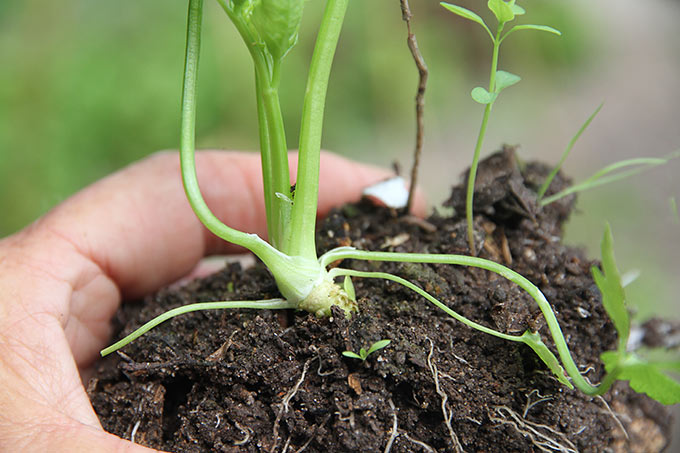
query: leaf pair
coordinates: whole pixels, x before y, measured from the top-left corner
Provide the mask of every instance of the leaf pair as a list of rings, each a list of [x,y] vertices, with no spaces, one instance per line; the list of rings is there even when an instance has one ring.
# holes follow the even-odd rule
[[[365,348],[361,348],[358,354],[354,352],[350,351],[346,351],[342,352],[342,355],[349,358],[353,358],[365,361],[369,355],[378,350],[384,348],[390,344],[391,340],[386,339],[375,342],[367,351]]]
[[[519,6],[515,4],[515,0],[511,0],[508,2],[501,0],[489,0],[487,4],[488,8],[493,12],[498,22],[498,36],[494,35],[481,17],[475,13],[465,8],[444,2],[440,3],[443,7],[457,15],[466,19],[477,23],[482,26],[493,41],[503,41],[507,36],[515,31],[522,30],[536,30],[561,35],[561,32],[549,26],[532,24],[516,25],[501,37],[501,33],[503,28],[506,23],[514,20],[516,16],[525,14],[525,10]]]
[[[489,104],[493,104],[501,91],[504,89],[517,83],[522,79],[519,76],[505,71],[500,70],[496,72],[494,91],[490,93],[482,87],[477,87],[472,90],[471,95],[474,101],[484,105]]]

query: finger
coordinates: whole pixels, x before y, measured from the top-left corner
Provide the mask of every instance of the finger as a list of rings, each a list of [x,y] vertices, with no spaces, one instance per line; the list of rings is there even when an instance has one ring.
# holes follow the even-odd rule
[[[218,251],[234,251],[235,247],[218,240],[203,227],[192,212],[183,192],[177,153],[159,153],[103,180],[83,191],[50,213],[41,225],[58,236],[66,239],[81,253],[98,265],[128,297],[135,297],[147,293],[177,279],[191,270],[204,255]],[[266,230],[259,156],[249,153],[203,152],[196,156],[201,188],[207,203],[218,217],[235,229],[265,236]],[[325,152],[322,157],[319,200],[319,213],[326,213],[333,205],[359,198],[362,187],[384,178],[388,171],[359,164]],[[296,167],[296,155],[291,155],[291,169]]]

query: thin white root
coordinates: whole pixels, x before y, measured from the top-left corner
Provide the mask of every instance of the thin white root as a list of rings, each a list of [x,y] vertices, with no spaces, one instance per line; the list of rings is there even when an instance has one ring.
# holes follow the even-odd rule
[[[252,430],[251,428],[241,426],[238,422],[234,422],[235,426],[242,432],[245,434],[245,437],[241,440],[234,442],[233,446],[239,446],[247,444],[249,441],[251,436]]]
[[[554,398],[551,396],[545,396],[541,395],[537,389],[533,389],[527,396],[527,400],[522,416],[522,418],[526,419],[528,412],[535,406],[543,402],[548,401]],[[532,397],[535,393],[537,400],[532,401]]]
[[[629,440],[629,436],[623,424],[615,412],[611,408],[605,399],[600,395],[596,397],[604,406],[606,411],[614,420],[614,421],[619,427],[623,433],[626,439]],[[590,380],[585,374],[590,371],[594,371],[594,367],[589,367],[583,372],[584,374],[584,378],[588,383],[592,385]]]
[[[131,430],[130,440],[133,444],[135,442],[135,438],[136,434],[141,422],[141,420],[138,420],[133,427],[132,432]]]
[[[456,453],[465,453],[455,432],[452,427],[451,422],[453,415],[453,413],[449,411],[447,404],[448,396],[441,388],[439,382],[439,378],[440,374],[432,359],[434,352],[434,345],[431,339],[426,338],[430,345],[430,351],[427,358],[428,366],[433,376],[436,392],[441,398],[441,409],[445,424],[447,428]]]
[[[394,404],[392,400],[388,400],[390,407],[392,411],[393,421],[390,437],[387,443],[385,448],[384,453],[389,453],[392,447],[393,442],[398,436],[398,422],[396,409]]]
[[[277,446],[279,438],[279,427],[282,416],[289,411],[289,403],[298,391],[306,376],[310,362],[314,359],[309,359],[304,364],[302,373],[300,378],[289,392],[283,397],[282,402],[273,427],[273,444],[270,450],[270,453],[274,452]]]
[[[397,412],[394,404],[392,400],[388,400],[390,407],[392,410],[393,420],[390,437],[385,448],[384,453],[389,453],[392,447],[395,440],[400,436],[402,436],[409,441],[419,446],[428,452],[435,453],[435,451],[432,447],[425,443],[421,441],[411,438],[407,432],[401,431],[398,429],[398,425]]]
[[[507,406],[494,406],[495,414],[489,414],[489,419],[493,422],[513,427],[517,432],[528,438],[539,450],[549,453],[555,452],[566,453],[579,453],[575,445],[562,433],[557,431],[553,428],[548,426],[531,422],[525,419]]]
[[[597,396],[598,400],[601,401],[605,408],[607,412],[614,420],[616,424],[617,424],[624,434],[627,440],[629,440],[629,436],[623,424],[617,415],[611,408],[605,399],[601,396]]]

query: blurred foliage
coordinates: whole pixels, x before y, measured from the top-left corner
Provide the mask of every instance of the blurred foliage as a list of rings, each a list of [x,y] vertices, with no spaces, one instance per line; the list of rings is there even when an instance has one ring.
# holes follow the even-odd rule
[[[0,238],[20,228],[81,187],[158,149],[176,148],[178,139],[179,99],[184,47],[186,0],[67,0],[62,2],[0,0],[0,16],[0,234]],[[405,43],[405,31],[398,0],[360,0],[351,3],[331,82],[324,146],[356,157],[384,153],[401,140],[411,148],[416,71]],[[255,149],[257,135],[251,65],[246,50],[216,2],[207,1],[201,66],[197,140],[200,147]],[[436,1],[412,1],[415,30],[432,75],[427,100],[432,127],[448,124],[444,114],[468,98],[469,88],[486,76],[486,36],[441,8]],[[542,2],[532,6],[531,19],[563,30],[568,39],[533,39],[519,36],[506,46],[505,58],[525,71],[548,74],[583,66],[593,52],[580,22],[566,3]],[[324,1],[308,1],[300,41],[287,60],[281,89],[290,147],[295,147],[307,66]],[[484,13],[483,2],[467,1],[459,4]]]

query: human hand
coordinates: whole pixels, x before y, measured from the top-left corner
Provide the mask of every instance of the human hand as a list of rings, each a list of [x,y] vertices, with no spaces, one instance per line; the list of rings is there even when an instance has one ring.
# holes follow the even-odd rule
[[[205,255],[236,252],[238,248],[215,237],[202,226],[191,210],[182,190],[177,153],[164,152],[156,154],[92,185],[67,200],[27,228],[0,241],[0,382],[4,385],[0,397],[0,451],[45,451],[148,452],[153,451],[102,431],[81,381],[98,357],[98,351],[110,342],[110,321],[122,300],[139,298],[188,274]],[[204,197],[218,217],[234,228],[264,236],[266,229],[259,157],[254,154],[223,152],[197,153],[197,167]],[[329,153],[323,153],[321,163],[319,214],[323,216],[332,206],[359,198],[362,188],[387,176],[387,171],[355,163]],[[291,154],[291,169],[296,167],[296,155]]]

